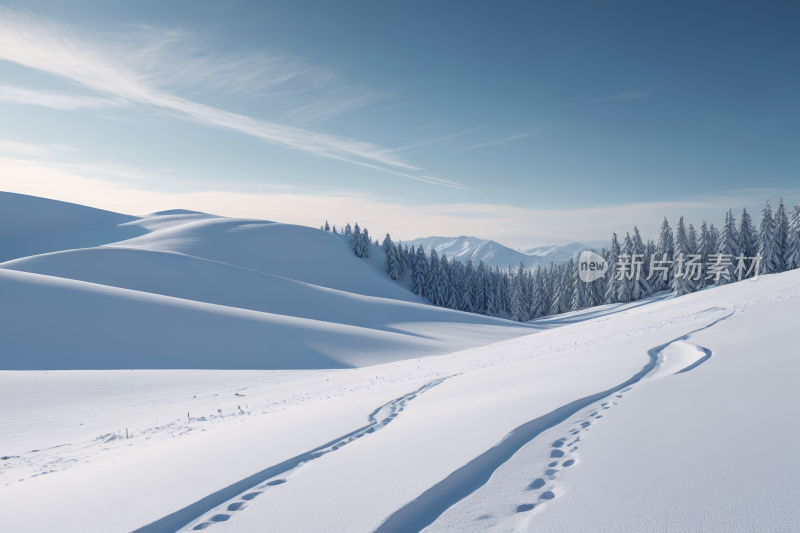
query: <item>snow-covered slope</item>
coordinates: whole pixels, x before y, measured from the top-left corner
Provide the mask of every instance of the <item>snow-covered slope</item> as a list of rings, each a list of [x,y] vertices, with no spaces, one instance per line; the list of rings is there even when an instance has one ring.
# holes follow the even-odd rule
[[[82,247],[97,246],[130,238],[143,234],[146,230],[126,223],[136,221],[137,217],[115,213],[74,204],[25,195],[0,191],[0,262],[31,255]]]
[[[13,531],[150,532],[203,529],[243,532],[262,530],[348,532],[401,531],[435,531],[789,531],[796,522],[797,465],[790,453],[770,462],[763,449],[777,440],[785,452],[797,433],[792,424],[800,371],[792,350],[792,321],[800,312],[800,270],[687,295],[574,313],[558,327],[535,334],[442,356],[397,361],[364,369],[271,373],[135,371],[112,374],[106,381],[96,372],[0,374],[10,386],[0,389],[0,447],[8,458],[0,475],[5,526]],[[37,276],[23,272],[0,271],[3,276]]]
[[[345,237],[304,227],[264,221],[231,219],[183,210],[166,211],[136,218],[89,210],[101,222],[122,221],[112,228],[120,235],[132,234],[140,236],[106,246],[61,251],[22,258],[0,264],[0,322],[4,327],[0,369],[223,368],[231,369],[334,368],[371,365],[404,358],[443,353],[527,334],[532,326],[435,307],[384,274],[382,250],[374,245],[369,260],[354,256]],[[83,213],[78,206],[21,197],[27,207],[39,214],[37,220],[58,221],[62,211]],[[66,226],[64,236],[80,234],[81,228]],[[24,228],[18,233],[35,240]]]
[[[111,246],[157,251],[174,252],[219,262],[356,294],[416,302],[425,301],[409,292],[407,287],[388,278],[383,267],[383,251],[377,246],[371,246],[371,257],[365,260],[355,257],[345,236],[321,231],[315,228],[250,219],[236,219],[195,215],[160,215],[144,218],[134,224],[147,228],[149,233],[133,239],[115,243]]]

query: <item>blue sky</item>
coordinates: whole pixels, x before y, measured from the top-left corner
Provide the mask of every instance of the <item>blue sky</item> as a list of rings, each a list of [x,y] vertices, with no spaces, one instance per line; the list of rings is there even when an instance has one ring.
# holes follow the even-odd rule
[[[61,199],[135,214],[178,207],[312,225],[358,220],[376,234],[390,231],[399,238],[467,234],[518,247],[602,237],[637,225],[652,237],[663,215],[720,222],[727,207],[759,210],[766,195],[799,201],[800,73],[796,67],[798,4],[791,2],[401,2],[76,2],[27,0],[0,3],[0,189]]]

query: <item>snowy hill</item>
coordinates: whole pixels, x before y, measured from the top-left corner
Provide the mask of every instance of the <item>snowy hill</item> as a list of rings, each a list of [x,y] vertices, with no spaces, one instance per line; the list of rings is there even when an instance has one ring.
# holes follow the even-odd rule
[[[509,264],[516,268],[521,260],[527,269],[538,265],[547,266],[552,262],[561,262],[573,257],[590,248],[593,244],[589,246],[579,243],[557,246],[544,246],[521,250],[515,250],[502,245],[494,241],[462,236],[457,238],[443,237],[434,237],[420,238],[405,242],[409,246],[422,246],[428,256],[431,249],[435,249],[439,255],[446,254],[448,258],[452,258],[465,263],[469,258],[476,264],[481,260],[486,264],[493,267],[508,268]]]
[[[11,203],[22,201],[28,218],[38,223],[33,232],[21,225],[0,239],[0,249],[12,249],[21,239],[39,248],[79,243],[90,227],[103,230],[106,238],[122,237],[121,242],[23,257],[0,264],[0,319],[5,327],[0,369],[158,368],[337,368],[369,365],[414,356],[438,354],[525,334],[532,328],[499,319],[438,308],[410,292],[403,283],[390,280],[383,269],[383,251],[374,245],[369,260],[354,256],[345,237],[305,227],[258,220],[231,219],[177,209],[136,218],[17,195],[4,197]],[[51,238],[45,221],[76,220],[59,229],[58,239]]]
[[[137,217],[115,213],[74,204],[25,195],[0,191],[0,262],[31,255],[82,247],[97,246],[135,237],[146,232],[140,227],[126,224],[138,220]]]

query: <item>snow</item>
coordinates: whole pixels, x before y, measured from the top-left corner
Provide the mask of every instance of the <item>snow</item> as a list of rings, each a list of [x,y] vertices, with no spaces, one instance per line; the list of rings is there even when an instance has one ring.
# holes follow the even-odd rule
[[[173,210],[113,224],[139,229],[132,239],[13,260],[0,265],[0,319],[3,347],[0,357],[0,487],[4,530],[81,532],[274,531],[290,532],[485,531],[793,531],[799,522],[800,466],[791,446],[800,435],[794,421],[799,367],[793,333],[800,306],[800,270],[677,296],[665,292],[635,303],[609,305],[518,324],[429,306],[386,276],[377,246],[367,261],[354,257],[345,238],[310,228]]]

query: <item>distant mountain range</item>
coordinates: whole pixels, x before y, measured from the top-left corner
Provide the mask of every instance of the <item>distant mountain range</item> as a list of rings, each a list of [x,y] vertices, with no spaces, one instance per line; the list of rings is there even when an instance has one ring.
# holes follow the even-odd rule
[[[486,265],[506,268],[510,265],[516,268],[521,260],[526,269],[541,265],[545,266],[553,262],[566,261],[570,258],[578,255],[583,251],[589,249],[599,250],[607,244],[602,241],[590,241],[586,244],[576,242],[565,245],[542,246],[528,249],[512,249],[491,240],[487,240],[470,237],[463,236],[459,237],[433,237],[421,238],[402,242],[407,245],[422,246],[426,254],[430,254],[431,249],[435,249],[438,255],[444,254],[449,258],[464,262],[470,259],[476,264],[482,260]]]

